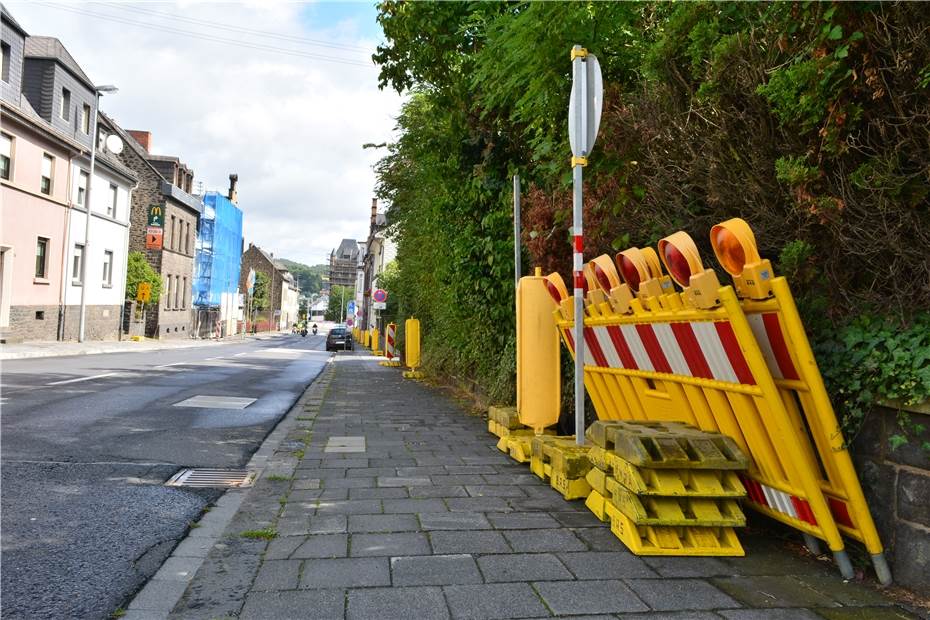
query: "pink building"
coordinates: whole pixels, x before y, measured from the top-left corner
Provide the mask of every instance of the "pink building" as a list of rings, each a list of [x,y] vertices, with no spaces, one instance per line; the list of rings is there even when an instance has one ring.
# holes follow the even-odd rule
[[[93,183],[94,192],[90,192],[89,156],[95,142],[91,134],[96,107],[95,87],[57,38],[28,36],[0,3],[2,58],[0,81],[0,341],[76,339],[82,289],[86,287],[87,307],[87,333],[90,340],[119,337],[129,224],[128,205],[135,176],[99,148]],[[88,209],[92,214],[90,239],[84,238]]]

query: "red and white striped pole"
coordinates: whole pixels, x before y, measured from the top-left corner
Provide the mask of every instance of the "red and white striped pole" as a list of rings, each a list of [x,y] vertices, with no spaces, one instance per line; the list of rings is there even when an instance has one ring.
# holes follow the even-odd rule
[[[396,324],[389,322],[385,336],[385,354],[388,360],[392,361],[395,356],[395,346]]]

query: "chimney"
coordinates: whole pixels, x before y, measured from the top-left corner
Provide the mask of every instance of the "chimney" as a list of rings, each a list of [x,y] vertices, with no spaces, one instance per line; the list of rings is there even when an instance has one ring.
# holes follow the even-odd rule
[[[228,199],[235,204],[239,203],[238,202],[237,191],[238,177],[239,176],[235,173],[229,175],[229,182]]]
[[[376,222],[377,208],[377,198],[372,198],[371,213],[371,226],[374,227]]]
[[[128,134],[140,144],[146,152],[150,152],[151,140],[151,132],[139,130],[126,130]]]

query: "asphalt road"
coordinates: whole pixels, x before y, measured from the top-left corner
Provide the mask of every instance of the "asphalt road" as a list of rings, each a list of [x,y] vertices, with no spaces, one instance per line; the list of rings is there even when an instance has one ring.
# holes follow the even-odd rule
[[[286,336],[187,349],[4,361],[2,367],[0,445],[2,467],[0,552],[3,618],[106,618],[151,576],[201,512],[221,491],[168,488],[161,484],[183,467],[242,468],[267,434],[322,369],[329,355],[322,350],[325,336]],[[195,396],[230,396],[257,399],[244,409],[180,407],[175,404]]]

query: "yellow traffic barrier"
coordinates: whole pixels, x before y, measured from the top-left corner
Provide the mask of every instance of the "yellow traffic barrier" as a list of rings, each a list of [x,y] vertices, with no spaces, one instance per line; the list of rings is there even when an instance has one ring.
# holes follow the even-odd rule
[[[781,399],[795,424],[803,428],[813,439],[813,445],[804,443],[807,458],[818,477],[832,514],[841,532],[862,543],[870,554],[879,582],[888,585],[892,579],[880,540],[838,422],[809,343],[792,294],[785,277],[775,277],[770,261],[760,258],[752,230],[743,219],[734,218],[713,227],[710,234],[712,246],[719,263],[733,279],[737,297],[762,352]],[[751,488],[751,500],[763,509],[772,507],[766,494]]]
[[[541,270],[536,268],[534,276],[521,278],[517,289],[516,300],[517,315],[516,320],[517,406],[520,422],[538,431],[558,423],[561,401],[560,346],[559,332],[552,314],[546,279],[542,277]]]
[[[683,240],[678,237],[665,239],[663,260],[673,259],[669,272],[685,290],[680,294],[662,285],[665,277],[656,269],[651,253],[624,251],[617,257],[620,271],[630,292],[637,295],[624,306],[613,289],[606,300],[588,304],[585,310],[585,386],[601,420],[679,421],[729,436],[752,461],[744,482],[752,498],[758,491],[771,500],[765,505],[754,501],[750,506],[809,535],[825,540],[836,558],[844,577],[853,575],[840,533],[820,485],[819,476],[808,455],[811,451],[808,438],[783,401],[747,319],[732,287],[720,287],[713,270],[702,268],[696,249],[682,253]],[[574,356],[570,299],[557,300],[556,320],[565,343]],[[726,533],[717,545],[724,553],[732,550]],[[618,529],[636,545],[620,518]],[[687,266],[688,280],[681,278]]]
[[[655,525],[701,527],[715,526],[724,527],[745,527],[745,517],[739,507],[738,499],[734,498],[639,496],[625,487],[613,478],[606,478],[605,483],[613,504],[631,520],[638,525]]]
[[[405,338],[404,361],[409,370],[404,372],[404,378],[419,378],[420,376],[418,369],[421,364],[421,340],[420,323],[418,319],[414,318],[410,318],[405,321]]]

